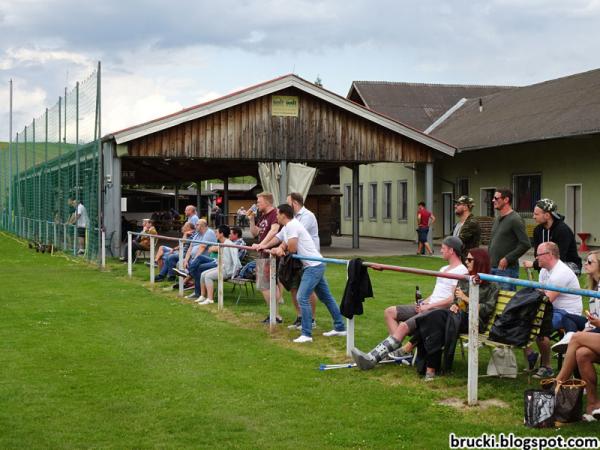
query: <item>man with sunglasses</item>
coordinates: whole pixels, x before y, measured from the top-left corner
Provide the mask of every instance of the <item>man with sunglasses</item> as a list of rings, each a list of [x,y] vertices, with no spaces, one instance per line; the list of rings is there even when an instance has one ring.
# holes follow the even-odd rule
[[[491,272],[493,275],[504,276],[514,278],[519,278],[519,259],[530,247],[530,242],[526,232],[525,223],[518,213],[513,210],[511,205],[513,196],[512,191],[507,188],[496,189],[493,199],[494,207],[499,213],[494,222],[492,227],[490,243],[488,249],[492,267]],[[500,288],[504,290],[516,290],[516,286],[506,283],[500,283]]]

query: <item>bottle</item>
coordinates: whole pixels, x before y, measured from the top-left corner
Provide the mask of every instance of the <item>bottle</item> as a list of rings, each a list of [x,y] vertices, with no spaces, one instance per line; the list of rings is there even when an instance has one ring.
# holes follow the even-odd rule
[[[592,316],[598,317],[598,303],[597,299],[593,298],[590,298],[589,305],[589,311]]]
[[[415,295],[415,301],[416,305],[420,305],[422,302],[422,295],[420,291],[419,286],[416,286]]]

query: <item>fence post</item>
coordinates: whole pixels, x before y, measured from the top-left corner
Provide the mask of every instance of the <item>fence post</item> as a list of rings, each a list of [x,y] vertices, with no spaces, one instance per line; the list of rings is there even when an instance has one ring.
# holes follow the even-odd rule
[[[106,267],[106,249],[105,244],[106,246],[106,240],[105,231],[101,229],[101,267],[104,268]]]
[[[131,279],[132,275],[132,232],[128,231],[127,254],[128,260],[127,258],[128,266],[128,275]]]
[[[222,310],[223,308],[223,251],[223,247],[220,245],[218,245],[218,259],[217,257],[218,269],[218,310]]]
[[[178,262],[178,266],[180,270],[183,270],[184,258],[183,246],[184,244],[182,240],[180,238],[178,248],[179,255]],[[178,276],[178,293],[180,297],[182,297],[184,292],[184,281],[183,277]]]
[[[273,331],[276,325],[277,298],[276,297],[277,288],[276,275],[276,258],[271,254],[269,254],[269,265],[270,287],[269,310],[269,322],[270,330]]]
[[[346,327],[347,331],[346,338],[346,355],[351,357],[351,351],[355,345],[355,335],[354,318],[350,319],[346,318]],[[346,280],[348,280],[348,270],[350,262],[349,260],[346,264]]]
[[[66,253],[67,247],[67,224],[63,224],[63,251],[65,251]]]
[[[152,285],[154,284],[155,280],[154,281],[155,275],[155,269],[154,265],[155,255],[154,238],[151,234],[150,237],[150,281]]]
[[[77,255],[77,227],[75,223],[73,226],[73,254],[76,255]]]
[[[478,331],[479,321],[479,285],[475,283],[475,276],[471,276],[469,283],[470,285],[469,294],[469,316],[468,365],[468,405],[471,406],[477,405],[478,401],[478,339],[479,335]]]
[[[53,239],[52,243],[53,247],[57,247],[57,231],[56,224],[54,221],[53,226]]]

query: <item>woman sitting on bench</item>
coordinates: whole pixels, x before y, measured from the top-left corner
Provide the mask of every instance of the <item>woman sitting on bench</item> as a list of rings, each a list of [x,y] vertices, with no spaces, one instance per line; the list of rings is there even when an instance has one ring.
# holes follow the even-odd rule
[[[597,377],[594,363],[600,363],[600,319],[597,314],[597,308],[592,311],[586,311],[586,315],[592,328],[586,331],[574,333],[568,343],[567,349],[562,368],[556,379],[557,385],[566,381],[570,378],[577,366],[582,379],[586,382],[586,389],[588,398],[586,412],[583,416],[583,420],[588,422],[600,420],[600,401],[597,394]],[[588,276],[588,289],[600,291],[600,252],[596,251],[589,254],[584,263],[584,269]],[[597,305],[599,300],[597,299],[593,302]]]

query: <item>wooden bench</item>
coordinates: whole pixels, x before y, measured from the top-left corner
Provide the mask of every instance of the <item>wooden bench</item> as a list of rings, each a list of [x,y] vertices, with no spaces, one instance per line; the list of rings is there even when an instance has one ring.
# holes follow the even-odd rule
[[[501,315],[509,302],[516,292],[512,291],[505,291],[501,290],[498,296],[498,300],[493,314],[492,314],[484,332],[479,334],[478,337],[479,343],[491,349],[496,348],[525,348],[530,346],[535,341],[539,334],[547,302],[545,298],[541,303],[536,314],[527,344],[523,346],[517,346],[494,341],[489,338],[489,334],[496,318]],[[460,346],[462,356],[464,360],[464,347],[468,340],[468,334],[460,334]]]

